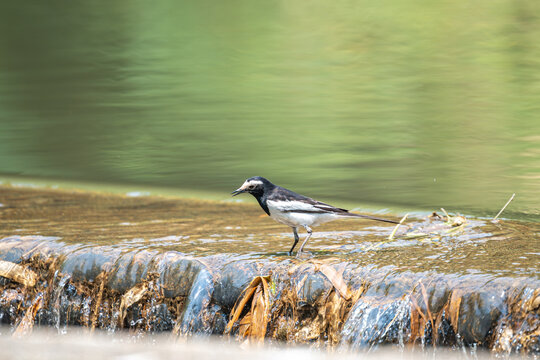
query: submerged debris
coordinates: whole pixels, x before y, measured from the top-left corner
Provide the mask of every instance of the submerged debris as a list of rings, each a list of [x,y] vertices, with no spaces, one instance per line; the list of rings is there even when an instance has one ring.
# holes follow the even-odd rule
[[[32,287],[35,286],[37,279],[37,275],[31,270],[24,266],[19,265],[11,262],[5,261],[0,260],[0,276],[7,278],[28,287]]]
[[[493,350],[500,352],[504,352],[509,353],[513,351],[540,353],[540,322],[539,318],[540,312],[540,288],[533,290],[527,289],[521,292],[514,291],[510,296],[508,306],[508,313],[498,321],[498,324],[494,333],[493,346]]]
[[[316,346],[333,346],[338,344],[341,339],[341,330],[351,307],[353,303],[359,296],[362,290],[351,291],[343,276],[344,268],[340,266],[337,270],[335,265],[321,261],[313,261],[309,263],[300,263],[287,271],[288,279],[281,287],[277,298],[272,308],[272,319],[269,332],[273,338],[283,341],[297,343],[310,343]]]
[[[435,238],[460,232],[464,230],[467,220],[464,216],[460,215],[450,216],[443,207],[441,210],[446,216],[442,216],[435,212],[427,216],[428,223],[421,224],[417,226],[410,231],[401,236],[405,239],[430,238]]]
[[[229,334],[236,323],[238,326],[238,334],[240,338],[244,338],[248,337],[257,341],[261,341],[265,338],[269,318],[269,314],[271,305],[270,300],[270,288],[271,278],[268,276],[264,277],[257,275],[243,292],[232,310],[230,319],[225,329],[225,334]],[[246,314],[245,307],[251,299],[251,305]],[[242,313],[245,313],[245,315],[240,319]]]
[[[35,298],[30,306],[26,310],[23,316],[13,332],[14,337],[18,337],[30,334],[32,331],[37,313],[43,306],[43,299],[41,294]]]
[[[149,289],[149,284],[147,280],[136,285],[130,289],[122,295],[120,304],[119,313],[119,325],[122,329],[124,326],[124,322],[126,315],[126,310],[134,304],[138,302],[148,293]]]
[[[403,223],[407,218],[409,214],[407,212],[407,215],[406,213],[395,227],[392,232],[388,238],[388,240],[392,240],[394,237],[398,229]]]

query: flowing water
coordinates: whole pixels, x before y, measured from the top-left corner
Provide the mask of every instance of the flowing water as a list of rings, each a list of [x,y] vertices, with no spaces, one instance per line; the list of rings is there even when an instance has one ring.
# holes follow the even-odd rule
[[[11,327],[14,334],[27,334],[36,326],[50,325],[65,334],[74,325],[114,332],[124,329],[138,335],[169,332],[178,337],[227,334],[256,341],[263,337],[270,341],[352,350],[372,349],[382,345],[465,348],[483,348],[499,352],[540,352],[540,296],[538,224],[506,220],[497,223],[468,217],[463,225],[452,227],[437,219],[413,218],[407,221],[413,229],[399,229],[393,242],[386,239],[394,226],[361,220],[329,223],[316,229],[305,256],[299,259],[286,255],[293,238],[288,228],[275,223],[254,204],[181,199],[172,197],[108,195],[93,192],[3,187],[1,194],[0,261],[19,264],[35,273],[32,284],[8,274],[0,283],[3,290],[0,300],[0,322]],[[425,236],[410,236],[422,231]]]

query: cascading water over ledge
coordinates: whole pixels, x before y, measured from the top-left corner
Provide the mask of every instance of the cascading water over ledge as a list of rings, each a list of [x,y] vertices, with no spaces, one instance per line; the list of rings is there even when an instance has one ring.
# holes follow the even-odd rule
[[[213,203],[171,199],[110,197],[93,195],[17,189],[1,201],[12,206],[3,211],[3,227],[0,234],[0,324],[7,325],[15,335],[27,334],[36,326],[56,328],[60,333],[69,332],[72,325],[115,332],[122,329],[138,334],[170,333],[178,337],[228,334],[254,342],[265,340],[341,349],[365,350],[389,343],[404,347],[413,344],[423,347],[479,347],[498,352],[539,352],[540,310],[540,284],[531,261],[520,259],[534,252],[534,245],[517,237],[529,237],[527,224],[514,222],[498,225],[471,219],[462,233],[443,235],[437,239],[383,241],[392,227],[364,226],[361,231],[350,231],[351,222],[324,228],[310,246],[311,258],[300,260],[285,255],[291,236],[261,217],[247,223],[236,218],[249,217],[252,208],[244,205]],[[24,212],[24,204],[37,196],[42,198],[39,214]],[[501,254],[495,261],[481,263],[495,253]],[[510,240],[518,252],[504,246]],[[227,211],[211,212],[217,206]],[[230,228],[237,222],[240,229]],[[270,252],[274,247],[283,252]]]

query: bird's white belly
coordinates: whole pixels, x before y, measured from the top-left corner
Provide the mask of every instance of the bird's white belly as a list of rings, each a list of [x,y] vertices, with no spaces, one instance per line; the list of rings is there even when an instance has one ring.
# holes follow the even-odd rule
[[[331,221],[336,219],[336,215],[329,213],[307,213],[291,211],[281,211],[284,209],[279,209],[271,205],[268,201],[268,207],[271,217],[276,221],[292,227],[307,226],[316,226],[325,222]]]

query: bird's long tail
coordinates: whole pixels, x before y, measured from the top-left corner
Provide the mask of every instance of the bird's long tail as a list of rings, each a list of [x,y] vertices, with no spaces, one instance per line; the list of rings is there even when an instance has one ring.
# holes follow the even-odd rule
[[[397,224],[400,222],[391,220],[380,218],[367,215],[358,214],[347,212],[346,216],[350,216],[363,218],[372,220],[390,223]]]

